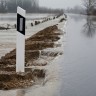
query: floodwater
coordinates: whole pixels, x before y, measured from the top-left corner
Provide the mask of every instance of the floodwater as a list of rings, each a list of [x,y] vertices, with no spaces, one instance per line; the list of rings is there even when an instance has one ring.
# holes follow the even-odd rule
[[[7,21],[11,21],[12,22],[16,21],[17,15],[18,14],[12,13],[8,13],[6,14],[0,14],[0,21],[7,22]],[[46,17],[51,15],[53,14],[48,15],[50,14],[42,14],[36,13],[38,14],[26,14],[26,19],[29,20],[38,19]],[[0,22],[1,23],[3,22]]]
[[[56,86],[60,86],[58,77],[59,75],[58,76],[59,67],[58,63],[56,63],[58,59],[59,58],[57,58],[52,62],[51,63],[49,59],[51,58],[49,57],[48,61],[46,61],[50,63],[46,66],[43,66],[42,69],[47,70],[46,75],[46,77],[45,77],[43,82],[38,81],[34,86],[28,88],[20,89],[16,89],[4,91],[5,90],[0,90],[0,96],[46,96],[44,95],[49,96],[54,96],[52,95],[56,94],[55,96],[60,93],[58,90],[59,88],[61,88]],[[3,46],[0,46],[0,56],[2,56],[9,52],[11,50],[15,48],[16,46],[16,31],[17,33],[16,29],[11,29],[7,30],[0,30],[0,44]],[[58,20],[58,18],[55,20],[50,20],[44,23],[39,24],[41,25],[33,26],[33,27],[28,24],[29,22],[27,22],[28,29],[26,29],[26,38],[30,37],[31,36],[37,32],[47,27],[58,24],[59,20],[60,22],[60,17]],[[60,29],[61,27],[62,29],[62,24],[64,27],[64,22],[63,22],[58,25]],[[38,67],[33,67],[33,69],[36,68],[40,68],[41,70],[41,67],[37,66]],[[14,22],[10,22],[13,20],[9,20],[11,21],[7,23],[13,24],[12,23]],[[54,47],[53,51],[56,51],[57,49],[55,48]],[[2,24],[6,22],[3,22],[3,20],[1,20]],[[52,49],[46,49],[47,51]],[[61,51],[58,47],[58,49],[59,52],[59,49],[61,53]],[[57,42],[56,42],[57,44],[59,43]],[[47,58],[46,55],[45,58]],[[63,17],[62,15],[61,18]],[[31,23],[32,21],[30,20]],[[5,21],[7,21],[6,19]],[[59,93],[56,93],[57,92]]]
[[[53,76],[50,78],[54,80],[52,80],[44,86],[40,85],[37,85],[34,87],[29,88],[25,89],[4,91],[0,91],[0,96],[96,96],[96,55],[96,18],[94,17],[90,17],[79,15],[68,15],[66,33],[63,40],[63,46],[64,54],[61,56],[60,56],[59,60],[57,60],[53,62],[53,67],[51,64],[49,68],[51,71],[48,76]],[[16,44],[15,45],[16,39],[16,33],[17,32],[13,33],[13,28],[12,30],[6,31],[0,31],[0,54],[3,54],[9,48],[14,48]],[[26,30],[28,31],[32,34],[37,31],[41,28],[47,27],[45,25],[49,26],[50,23],[54,24],[54,22],[48,23],[46,21],[46,24],[40,24],[42,25],[35,27],[31,27],[33,28]],[[55,69],[57,71],[54,71],[54,67],[55,68],[56,68],[60,67],[59,72],[58,69]],[[59,85],[57,84],[56,86],[56,82],[60,82],[60,85]],[[57,74],[59,75],[59,79],[56,78],[57,76]],[[55,92],[55,95],[50,93]],[[27,33],[28,37],[30,35],[28,35],[29,33]],[[33,30],[33,33],[30,31]],[[53,77],[55,77],[55,80],[54,79]],[[59,86],[56,88],[57,85]],[[3,49],[4,51],[4,52],[2,51]],[[54,73],[56,72],[58,72],[58,73]],[[57,90],[55,91],[54,91],[55,89]],[[55,64],[56,62],[56,66]]]
[[[13,29],[5,30],[0,30],[0,59],[2,55],[3,56],[7,53],[11,51],[12,49],[16,48],[16,34],[17,32],[15,28],[11,28]],[[32,27],[31,24],[34,20],[43,20],[43,18],[50,17],[50,18],[54,15],[52,14],[27,14],[26,17],[26,28],[27,26],[26,33],[26,38],[30,37],[31,36],[40,30],[41,30],[49,25],[47,24],[42,24],[44,23],[40,24],[40,26],[36,26]],[[9,24],[11,24],[9,25],[14,26],[15,23],[16,25],[16,14],[12,14],[8,13],[10,14],[0,14],[0,26],[2,26],[6,27],[8,23]]]
[[[61,67],[62,65],[61,73],[60,77],[62,82],[60,92],[60,96],[96,96],[96,19],[95,17],[91,17],[76,15],[68,15],[68,18],[66,32],[64,43],[64,57],[63,55],[60,61]],[[65,41],[66,39],[66,43],[65,45]]]

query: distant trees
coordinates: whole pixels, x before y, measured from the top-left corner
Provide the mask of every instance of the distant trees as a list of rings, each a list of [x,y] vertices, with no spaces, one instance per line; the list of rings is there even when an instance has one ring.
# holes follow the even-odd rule
[[[16,12],[16,6],[17,8],[16,1],[17,0],[10,0],[6,2],[7,10],[7,12]]]
[[[72,8],[67,8],[65,11],[68,13],[80,14],[84,14],[85,12],[85,10],[80,6],[76,6]]]
[[[7,2],[1,1],[0,4],[0,13],[3,12],[1,13],[5,13],[7,9],[6,8],[6,4],[5,3]]]
[[[37,0],[0,0],[0,13],[7,13],[5,12],[12,13],[16,13],[17,9],[17,6],[19,6],[23,8],[28,12],[26,13],[63,13],[63,10],[59,9],[54,9],[42,7],[39,7],[39,1]]]
[[[81,14],[90,15],[96,15],[96,0],[82,0],[83,4],[82,2],[83,7],[79,6],[75,6],[74,8],[68,8],[66,11],[69,13]]]
[[[39,7],[37,3],[40,3],[36,0],[0,0],[0,12],[4,13],[5,12],[9,12],[13,13],[16,12],[17,8],[17,6],[19,6],[23,8],[28,12],[33,12],[33,10],[37,11],[35,10],[39,8],[37,7]]]
[[[91,15],[95,13],[94,12],[96,9],[96,0],[83,0],[83,6],[85,7],[87,15]]]
[[[64,10],[62,9],[53,9],[44,7],[40,7],[38,10],[38,12],[43,13],[56,13],[63,14],[64,12]]]

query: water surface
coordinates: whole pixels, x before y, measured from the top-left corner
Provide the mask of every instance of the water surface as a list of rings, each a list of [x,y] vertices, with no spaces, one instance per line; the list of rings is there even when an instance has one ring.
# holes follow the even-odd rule
[[[66,37],[66,43],[64,46],[64,56],[62,56],[60,64],[61,64],[62,68],[60,77],[62,81],[62,84],[60,96],[96,96],[96,19],[95,17],[91,17],[76,15],[68,15],[67,27],[66,32],[65,39]]]

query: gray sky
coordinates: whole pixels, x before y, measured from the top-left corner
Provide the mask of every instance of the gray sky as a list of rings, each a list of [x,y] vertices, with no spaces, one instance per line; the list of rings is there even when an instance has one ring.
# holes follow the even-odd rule
[[[76,5],[82,5],[82,0],[39,0],[40,6],[45,6],[51,8],[49,7],[54,8],[61,8],[74,7]]]

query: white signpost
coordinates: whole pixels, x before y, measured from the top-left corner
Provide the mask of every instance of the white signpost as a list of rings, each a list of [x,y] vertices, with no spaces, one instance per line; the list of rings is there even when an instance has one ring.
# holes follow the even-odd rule
[[[17,7],[17,38],[16,51],[16,72],[25,72],[25,17],[26,11],[20,7]]]

